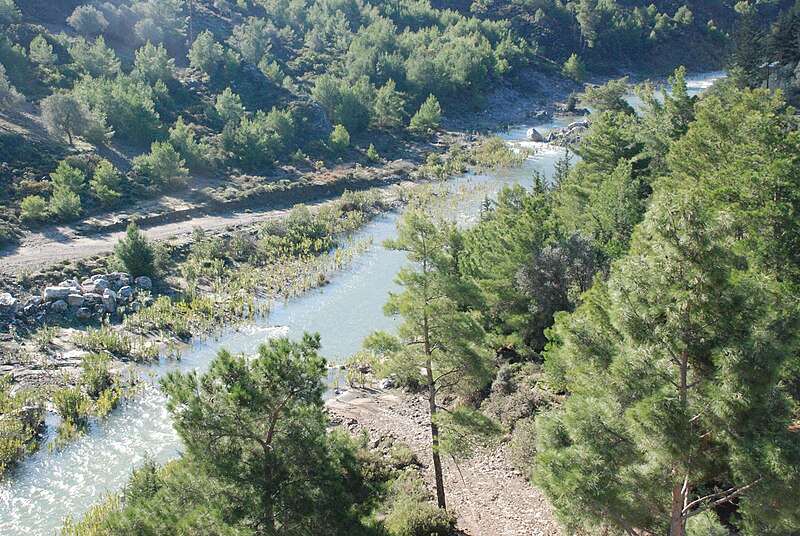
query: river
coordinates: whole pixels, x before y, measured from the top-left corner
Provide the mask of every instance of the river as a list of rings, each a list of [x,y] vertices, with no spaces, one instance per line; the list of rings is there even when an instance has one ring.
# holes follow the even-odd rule
[[[51,535],[57,532],[66,515],[79,516],[106,493],[121,490],[132,472],[148,455],[163,463],[180,455],[181,445],[165,407],[164,395],[150,383],[140,394],[99,423],[93,424],[84,436],[62,449],[51,453],[44,446],[23,461],[0,486],[0,535],[34,534]],[[373,237],[372,245],[349,266],[334,276],[329,284],[272,308],[270,315],[244,327],[224,330],[217,336],[195,341],[179,361],[166,360],[146,368],[155,378],[171,370],[204,370],[220,347],[236,352],[252,353],[269,337],[285,335],[298,338],[305,330],[321,333],[323,355],[333,362],[359,351],[363,338],[374,330],[393,328],[396,321],[381,314],[388,292],[396,289],[395,274],[405,262],[404,254],[381,247],[384,240],[395,236],[398,215],[393,213],[373,220],[359,233],[362,238]],[[534,149],[536,153],[517,168],[462,176],[451,181],[456,185],[478,184],[495,188],[514,182],[528,186],[535,171],[551,178],[555,164],[564,154],[563,148],[525,141],[527,125],[518,125],[499,135],[512,145]],[[688,77],[689,92],[696,95],[725,73],[715,72]],[[543,134],[566,125],[576,118],[559,117],[549,123],[534,125]],[[48,426],[49,435],[56,427]],[[463,217],[474,215],[474,209]],[[48,418],[49,425],[57,419]]]

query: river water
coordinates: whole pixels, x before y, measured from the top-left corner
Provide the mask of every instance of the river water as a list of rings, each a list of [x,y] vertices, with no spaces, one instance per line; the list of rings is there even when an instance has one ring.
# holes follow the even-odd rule
[[[181,445],[165,407],[165,398],[151,381],[140,394],[99,423],[92,425],[85,435],[63,449],[50,453],[44,447],[22,462],[0,486],[0,535],[34,534],[49,535],[56,533],[67,515],[79,516],[106,493],[121,490],[132,472],[148,455],[163,463],[181,454]],[[396,321],[381,314],[388,292],[397,288],[393,278],[406,259],[402,253],[383,248],[381,242],[396,235],[397,214],[390,214],[371,221],[360,233],[362,238],[373,237],[372,246],[345,269],[333,276],[330,284],[272,308],[269,316],[237,329],[224,330],[216,336],[194,342],[178,361],[164,361],[145,370],[155,378],[171,370],[204,370],[220,347],[236,352],[253,353],[267,338],[285,335],[298,338],[305,330],[321,333],[322,352],[330,361],[337,361],[358,351],[365,336],[375,330],[393,328]],[[462,176],[451,181],[457,185],[478,185],[494,188],[513,183],[529,185],[535,171],[551,178],[555,164],[564,154],[563,148],[525,141],[527,125],[518,125],[499,135],[511,144],[535,150],[535,154],[517,168]],[[724,73],[715,72],[689,77],[689,88],[692,95],[701,92]],[[577,118],[560,117],[547,124],[536,124],[542,134],[564,126]],[[475,216],[474,208],[463,217]]]

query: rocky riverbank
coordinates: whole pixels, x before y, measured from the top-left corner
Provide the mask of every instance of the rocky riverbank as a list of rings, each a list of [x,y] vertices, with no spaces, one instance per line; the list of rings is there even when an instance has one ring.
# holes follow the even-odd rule
[[[444,460],[445,485],[449,510],[457,516],[459,529],[465,534],[473,536],[560,536],[564,534],[555,521],[553,508],[539,489],[531,485],[509,462],[507,444],[503,443],[493,448],[476,452],[470,459],[455,464],[450,460]],[[424,472],[429,489],[433,492],[433,470],[431,464],[431,443],[427,403],[422,396],[394,390],[364,388],[348,390],[327,402],[327,408],[332,422],[341,425],[353,433],[367,431],[373,440],[389,437],[408,444],[424,466]]]

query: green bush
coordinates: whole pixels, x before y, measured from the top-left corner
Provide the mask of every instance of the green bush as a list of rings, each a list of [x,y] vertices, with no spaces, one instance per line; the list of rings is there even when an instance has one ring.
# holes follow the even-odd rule
[[[397,500],[385,520],[385,526],[393,536],[445,536],[453,534],[455,526],[455,516],[429,502],[419,502],[407,496],[404,496]]]
[[[125,237],[121,239],[115,247],[114,250],[116,256],[128,272],[135,277],[142,276],[151,276],[154,272],[155,255],[152,247],[146,238],[139,229],[134,221],[127,228]]]
[[[418,111],[412,118],[409,125],[409,129],[413,132],[424,133],[429,131],[438,129],[441,121],[441,106],[435,96],[432,93],[424,103],[423,103]]]
[[[81,365],[83,372],[81,381],[85,388],[88,395],[94,398],[98,397],[111,383],[112,377],[110,370],[110,358],[108,355],[99,353],[91,353],[83,357]]]
[[[186,186],[188,179],[188,170],[184,167],[185,161],[169,142],[153,142],[149,153],[136,156],[133,160],[133,169],[136,175],[160,190],[172,189]]]
[[[31,195],[23,199],[20,204],[20,218],[24,221],[41,221],[47,218],[46,212],[47,206],[45,199],[37,195]]]
[[[342,125],[336,124],[330,136],[330,143],[331,149],[338,153],[345,151],[350,145],[350,135],[345,127]]]
[[[74,424],[82,424],[86,422],[91,405],[88,399],[79,387],[64,387],[54,392],[52,399],[57,411],[65,421]]]

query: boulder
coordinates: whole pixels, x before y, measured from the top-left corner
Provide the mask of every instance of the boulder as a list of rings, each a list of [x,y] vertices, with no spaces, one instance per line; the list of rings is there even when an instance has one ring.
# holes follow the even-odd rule
[[[84,296],[78,293],[74,293],[67,296],[66,299],[67,302],[70,307],[82,307],[85,301]]]
[[[61,314],[65,313],[69,307],[66,301],[62,299],[54,300],[50,305],[50,311],[54,313]]]
[[[140,276],[135,279],[135,283],[136,287],[145,290],[152,290],[152,281],[150,277],[144,276]]]
[[[96,304],[102,302],[102,296],[97,293],[92,292],[90,293],[85,293],[83,296],[86,305],[92,304],[90,305]]]
[[[5,292],[0,294],[0,311],[6,311],[14,313],[19,309],[20,305],[17,299],[13,297],[10,293]]]
[[[32,317],[36,315],[39,311],[39,306],[36,304],[29,304],[31,305],[26,305],[23,309],[23,314],[27,317]]]
[[[545,142],[544,137],[534,128],[529,128],[527,131],[526,136],[529,141],[538,142]]]
[[[103,294],[102,298],[102,302],[104,307],[107,312],[112,313],[116,312],[116,305],[117,295],[114,291],[110,289],[106,289]]]
[[[80,288],[80,284],[75,280],[70,279],[72,280],[65,280],[60,283],[59,284],[60,287],[71,288]]]
[[[94,311],[99,315],[103,315],[106,311],[105,306],[101,303],[97,303],[99,304],[94,305]]]
[[[118,301],[127,301],[133,297],[134,292],[132,287],[128,286],[124,286],[119,289],[118,294]]]
[[[104,278],[100,278],[94,281],[94,292],[98,293],[102,293],[111,286],[110,285],[109,281]]]
[[[75,315],[76,318],[80,320],[88,320],[90,319],[92,315],[92,311],[87,307],[80,307],[80,308],[76,310]]]
[[[62,300],[68,296],[69,294],[73,293],[73,289],[66,287],[57,286],[55,287],[46,287],[43,293],[44,300],[50,302],[58,300]]]

